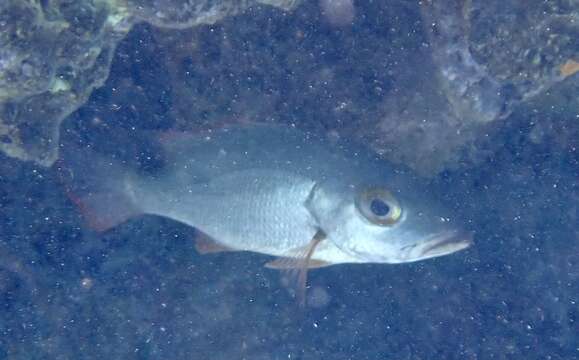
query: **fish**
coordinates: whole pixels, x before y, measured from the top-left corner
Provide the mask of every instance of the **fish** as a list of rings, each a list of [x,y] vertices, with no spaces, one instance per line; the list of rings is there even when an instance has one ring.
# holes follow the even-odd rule
[[[137,171],[114,159],[100,158],[88,147],[69,149],[57,165],[64,176],[70,198],[77,204],[93,229],[105,231],[141,214],[155,215],[171,219],[195,228],[200,234],[196,240],[196,247],[202,253],[225,251],[247,251],[275,257],[265,265],[272,268],[298,271],[299,288],[304,288],[308,269],[340,264],[383,263],[407,263],[447,255],[467,248],[473,243],[472,234],[464,229],[456,214],[452,212],[430,193],[422,180],[409,169],[389,163],[364,146],[344,139],[336,141],[317,133],[302,131],[290,126],[266,125],[238,125],[198,133],[169,131],[159,136],[162,152],[163,166],[152,172]]]

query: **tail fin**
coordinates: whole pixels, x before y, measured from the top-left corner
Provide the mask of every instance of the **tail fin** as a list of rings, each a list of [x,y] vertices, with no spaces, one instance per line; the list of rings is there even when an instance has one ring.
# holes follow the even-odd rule
[[[90,146],[80,146],[76,144],[68,143],[62,148],[61,157],[56,165],[59,176],[71,201],[75,203],[83,215],[88,225],[93,229],[99,231],[105,231],[124,222],[130,218],[141,213],[138,207],[135,203],[128,183],[129,179],[127,168],[117,159],[96,153]]]

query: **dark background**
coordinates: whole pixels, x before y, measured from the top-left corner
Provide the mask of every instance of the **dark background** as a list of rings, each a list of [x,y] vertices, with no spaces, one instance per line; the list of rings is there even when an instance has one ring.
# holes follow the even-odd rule
[[[476,163],[464,157],[433,177],[429,191],[435,191],[464,216],[475,233],[476,246],[453,255],[417,263],[397,265],[342,265],[314,271],[310,274],[310,306],[301,312],[285,286],[283,276],[262,266],[268,258],[250,253],[198,255],[193,246],[194,231],[173,221],[147,216],[136,218],[104,234],[92,232],[84,224],[74,204],[69,201],[55,171],[4,157],[0,160],[0,359],[457,359],[579,359],[579,237],[577,211],[579,200],[579,156],[562,131],[548,132],[536,141],[536,129],[524,110],[491,127],[492,139],[481,143]],[[410,9],[393,16],[372,2],[359,2],[355,23],[346,29],[334,27],[323,19],[316,4],[305,5],[290,14],[267,8],[255,8],[222,24],[169,34],[144,24],[135,27],[117,50],[108,82],[63,124],[63,147],[70,140],[93,144],[98,151],[122,157],[135,166],[147,167],[159,160],[151,139],[156,132],[172,128],[201,128],[245,118],[295,124],[307,130],[354,132],[364,127],[366,117],[379,116],[385,98],[395,96],[401,83],[387,70],[389,62],[400,62],[400,52],[416,53],[426,41],[418,11]],[[353,110],[336,113],[336,102],[355,104]],[[551,117],[568,117],[569,108],[551,111]],[[404,42],[389,29],[406,33]],[[577,128],[577,121],[564,126]]]

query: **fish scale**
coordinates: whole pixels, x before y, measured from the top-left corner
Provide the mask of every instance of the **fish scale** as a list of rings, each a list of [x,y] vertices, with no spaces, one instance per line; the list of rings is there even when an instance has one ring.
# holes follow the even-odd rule
[[[297,177],[290,173],[272,173],[267,170],[254,169],[227,174],[205,184],[199,184],[197,188],[185,196],[178,186],[165,187],[168,182],[174,183],[176,179],[140,179],[137,186],[140,190],[137,194],[143,206],[143,210],[148,213],[169,217],[199,229],[223,245],[241,250],[246,250],[281,255],[292,249],[306,245],[315,233],[314,220],[303,205],[307,200],[314,185],[311,180]]]

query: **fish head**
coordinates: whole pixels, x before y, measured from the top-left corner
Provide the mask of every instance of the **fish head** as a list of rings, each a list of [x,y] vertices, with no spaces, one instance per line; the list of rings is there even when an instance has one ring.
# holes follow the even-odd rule
[[[326,198],[325,206],[326,211],[319,217],[322,228],[327,234],[329,240],[355,262],[378,263],[399,263],[412,262],[445,255],[467,248],[473,243],[472,234],[464,230],[455,216],[421,187],[415,188],[410,180],[397,183],[379,184],[372,183],[355,185],[342,188],[341,195],[333,198],[340,200],[331,201]]]

